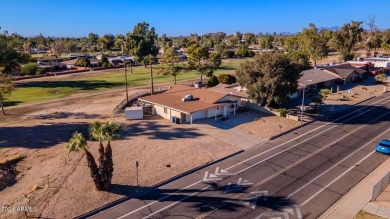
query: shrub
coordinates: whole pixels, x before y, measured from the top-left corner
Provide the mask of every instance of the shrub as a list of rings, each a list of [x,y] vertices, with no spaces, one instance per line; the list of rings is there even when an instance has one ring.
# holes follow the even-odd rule
[[[235,54],[235,52],[231,50],[225,50],[223,53],[223,57],[228,58],[233,58]]]
[[[321,88],[320,93],[323,97],[324,101],[329,94],[330,96],[330,92],[331,93],[329,89],[322,89]]]
[[[279,108],[278,111],[280,113],[280,117],[286,117],[287,115],[287,110],[284,108]]]
[[[106,56],[103,56],[101,62],[101,66],[103,67],[107,67],[105,68],[109,67],[112,67],[113,66],[112,63],[111,64]]]
[[[383,73],[375,76],[375,80],[379,83],[385,83],[387,81],[387,77],[386,74]]]
[[[213,87],[219,84],[218,78],[214,75],[212,75],[208,81],[206,85],[207,88],[212,87]]]
[[[21,68],[21,73],[29,75],[33,75],[37,74],[39,68],[37,63],[29,63],[25,65]]]
[[[78,58],[76,62],[74,64],[75,66],[84,67],[90,66],[90,60],[85,58]]]
[[[227,84],[231,84],[236,83],[236,77],[232,75],[228,74],[222,74],[218,75],[218,80],[220,83]]]

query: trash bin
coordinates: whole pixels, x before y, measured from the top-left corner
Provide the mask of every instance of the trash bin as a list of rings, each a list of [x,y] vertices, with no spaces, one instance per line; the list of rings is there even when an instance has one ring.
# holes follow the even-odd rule
[[[171,122],[174,123],[175,123],[175,118],[177,117],[173,116],[171,118]]]
[[[180,118],[176,117],[175,118],[175,124],[180,124]]]

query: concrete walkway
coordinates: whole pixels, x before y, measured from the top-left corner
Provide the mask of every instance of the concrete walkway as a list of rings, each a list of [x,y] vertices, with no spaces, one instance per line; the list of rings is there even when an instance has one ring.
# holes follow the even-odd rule
[[[232,123],[231,125],[232,119],[225,121],[210,119],[200,119],[195,121],[192,125],[193,127],[198,129],[202,132],[209,135],[216,137],[244,150],[246,150],[253,147],[263,143],[269,139],[259,137],[248,133],[235,127]],[[231,117],[239,121],[238,116],[237,118]]]
[[[390,202],[370,202],[372,198],[373,188],[389,171],[390,167],[390,159],[388,159],[379,166],[369,175],[365,178],[357,185],[353,188],[337,202],[331,206],[328,210],[323,213],[319,218],[323,219],[327,218],[331,219],[336,218],[354,218],[362,209],[370,213],[387,218],[390,218]],[[390,199],[390,193],[386,193],[386,197]],[[377,200],[380,201],[380,196],[378,196]],[[390,187],[387,187],[388,191],[390,190]]]

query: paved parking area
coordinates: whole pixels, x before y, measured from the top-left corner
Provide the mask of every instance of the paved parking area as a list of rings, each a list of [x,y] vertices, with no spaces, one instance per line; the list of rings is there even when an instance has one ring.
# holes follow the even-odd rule
[[[254,111],[247,111],[249,112],[239,113],[235,115],[231,115],[225,120],[205,119],[201,119],[194,121],[192,126],[202,132],[208,134],[223,140],[241,149],[246,150],[250,148],[261,144],[267,141],[270,137],[295,127],[301,123],[292,120]]]

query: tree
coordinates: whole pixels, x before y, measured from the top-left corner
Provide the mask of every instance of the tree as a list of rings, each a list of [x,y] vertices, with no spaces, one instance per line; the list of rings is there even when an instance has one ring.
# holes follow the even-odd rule
[[[291,36],[288,36],[284,41],[284,47],[285,51],[291,52],[292,51],[298,50],[299,48],[299,43],[298,36],[294,36],[295,35]]]
[[[98,43],[100,47],[100,48],[103,52],[108,50],[112,48],[114,44],[114,41],[115,37],[111,34],[105,34],[104,36],[98,39]]]
[[[302,32],[299,36],[299,45],[300,49],[309,55],[310,58],[313,62],[315,67],[318,61],[324,58],[328,55],[328,49],[327,44],[328,40],[323,36],[325,35],[319,35],[318,30],[315,25],[311,23],[310,25],[309,23],[309,28],[304,28]]]
[[[263,101],[266,105],[270,105],[276,98],[278,103],[285,103],[288,99],[288,95],[296,92],[300,73],[297,69],[294,68],[289,58],[288,58],[282,53],[276,52],[274,53],[256,54],[253,60],[240,64],[236,71],[237,82],[248,89],[248,93],[251,99],[252,99],[259,103]]]
[[[113,122],[102,122],[96,121],[90,125],[90,132],[91,138],[99,141],[99,156],[98,161],[99,165],[97,165],[95,159],[88,149],[87,141],[81,133],[75,132],[72,136],[66,148],[68,154],[72,152],[77,152],[82,151],[86,154],[87,164],[90,169],[91,176],[94,182],[95,186],[98,191],[109,191],[111,187],[111,183],[114,169],[112,154],[111,141],[120,137],[121,126],[117,123]],[[107,141],[106,148],[103,147],[103,141]]]
[[[157,33],[156,35],[155,30],[153,27],[149,29],[149,24],[145,22],[141,22],[143,23],[139,23],[134,27],[133,32],[129,33],[127,33],[127,38],[128,44],[130,48],[131,53],[134,55],[137,62],[144,64],[145,68],[148,63],[148,61],[146,58],[148,55],[155,56],[158,54],[158,49],[156,45],[157,39]]]
[[[231,84],[236,83],[236,77],[232,75],[228,74],[221,74],[219,75],[218,76],[218,81],[223,84]]]
[[[160,59],[160,63],[163,65],[159,72],[160,73],[164,75],[172,75],[174,78],[174,85],[176,85],[176,80],[177,76],[180,72],[184,70],[184,67],[179,65],[179,64],[182,60],[176,53],[175,49],[172,47],[167,47],[164,51],[163,57],[164,58]]]
[[[23,66],[22,65],[21,72],[21,73],[29,75],[34,75],[38,73],[40,73],[39,70],[39,65],[36,63],[28,63]]]
[[[214,75],[212,75],[209,79],[206,85],[207,88],[213,87],[219,84],[219,82],[218,78]]]
[[[311,68],[309,58],[307,54],[305,52],[296,50],[288,53],[287,56],[290,60],[292,62],[293,66],[297,71],[301,72],[303,71]]]
[[[91,33],[88,34],[88,38],[86,39],[88,39],[89,47],[91,47],[95,46],[98,41],[99,37],[99,35],[97,34],[95,34],[91,32]]]
[[[363,30],[363,28],[359,26],[363,23],[361,22],[353,21],[350,23],[346,24],[336,32],[335,33],[333,37],[333,42],[338,51],[340,55],[340,59],[347,61],[348,60],[352,60],[354,57],[354,49],[356,45],[360,40],[361,42],[361,37]]]
[[[219,68],[221,64],[221,57],[219,54],[215,53],[210,54],[208,50],[208,48],[200,46],[198,43],[193,43],[187,50],[188,58],[188,62],[190,69],[196,69],[200,75],[200,81],[202,81],[202,76],[205,75],[208,77],[211,77],[215,70]]]
[[[116,47],[120,47],[121,49],[121,55],[124,55],[126,46],[126,40],[125,36],[121,35],[123,34],[118,34],[115,39],[115,45]]]
[[[8,33],[9,32],[5,31],[1,33],[0,34],[0,72],[3,73],[8,74],[12,73],[22,60],[22,58],[21,53],[17,52],[14,48],[14,46],[12,38]]]
[[[272,35],[268,34],[265,35],[260,38],[260,47],[263,49],[272,49],[273,47],[272,43],[274,39]]]
[[[3,104],[5,99],[5,95],[7,94],[11,94],[15,89],[14,85],[13,85],[11,77],[6,75],[2,73],[0,73],[0,104],[3,116],[4,114],[5,116],[4,104]]]
[[[152,95],[154,94],[154,90],[153,75],[153,64],[156,60],[156,57],[150,54],[145,57],[144,58],[145,65],[148,64],[150,65],[150,85],[151,83],[150,94]]]
[[[323,104],[323,97],[320,96],[320,95],[316,95],[311,97],[311,101],[315,104],[314,106],[314,110],[316,113],[318,109],[318,105]]]

